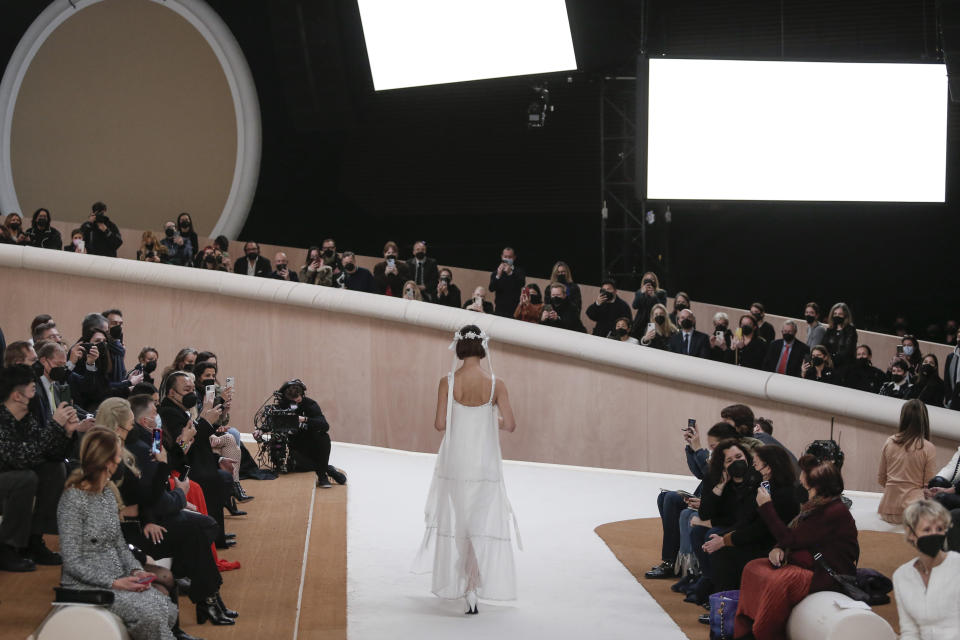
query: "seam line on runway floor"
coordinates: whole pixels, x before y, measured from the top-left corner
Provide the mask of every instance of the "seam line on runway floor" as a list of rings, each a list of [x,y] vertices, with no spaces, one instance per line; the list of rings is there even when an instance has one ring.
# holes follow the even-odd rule
[[[316,484],[314,484],[311,494],[307,527],[306,529],[301,571],[296,609],[296,614],[293,637],[293,640],[297,640],[298,637],[305,577],[307,566],[310,541],[316,491]]]

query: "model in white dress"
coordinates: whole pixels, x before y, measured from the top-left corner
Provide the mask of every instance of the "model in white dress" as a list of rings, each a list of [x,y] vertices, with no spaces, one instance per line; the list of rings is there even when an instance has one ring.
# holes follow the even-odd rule
[[[415,567],[420,572],[432,571],[432,592],[443,599],[467,599],[467,613],[476,613],[477,598],[506,601],[516,599],[515,569],[512,546],[512,533],[516,532],[518,547],[520,542],[514,514],[506,493],[502,470],[499,430],[513,431],[515,425],[505,386],[492,373],[488,376],[480,367],[481,356],[464,357],[464,365],[455,373],[451,372],[439,385],[437,427],[444,432],[425,509],[426,530]],[[477,327],[466,327],[457,334],[453,347],[460,341],[475,340],[477,346],[482,343],[486,354],[487,338]]]

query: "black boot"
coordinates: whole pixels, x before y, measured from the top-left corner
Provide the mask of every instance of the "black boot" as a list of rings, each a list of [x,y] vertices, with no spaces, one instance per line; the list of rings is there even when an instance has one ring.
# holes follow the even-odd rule
[[[234,619],[238,617],[239,613],[226,607],[224,603],[221,595],[219,591],[215,594],[216,601],[222,613],[226,616]]]
[[[345,485],[347,481],[347,477],[345,473],[341,470],[329,464],[327,468],[327,473],[329,476],[331,478],[340,485]]]
[[[62,565],[62,560],[59,554],[50,550],[45,544],[42,534],[32,534],[29,539],[28,544],[23,555],[32,560],[35,564],[40,565],[55,566]]]
[[[317,472],[317,477],[316,486],[320,488],[330,488],[332,487],[326,473],[322,472]]]
[[[236,500],[242,503],[254,499],[254,497],[247,494],[239,482],[234,482],[234,496]]]
[[[201,602],[196,605],[197,617],[197,623],[202,624],[209,620],[214,625],[220,626],[225,625],[235,625],[235,619],[226,616],[220,609],[215,595],[206,598]]]
[[[247,512],[239,509],[237,505],[236,499],[234,496],[230,496],[225,506],[231,516],[242,516],[247,515]]]

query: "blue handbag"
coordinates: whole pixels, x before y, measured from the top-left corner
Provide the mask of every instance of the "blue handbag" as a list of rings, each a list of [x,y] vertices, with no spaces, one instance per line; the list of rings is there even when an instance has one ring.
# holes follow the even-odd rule
[[[734,631],[734,622],[737,611],[739,599],[739,590],[730,590],[709,595],[710,611],[709,618],[710,640],[732,640]]]

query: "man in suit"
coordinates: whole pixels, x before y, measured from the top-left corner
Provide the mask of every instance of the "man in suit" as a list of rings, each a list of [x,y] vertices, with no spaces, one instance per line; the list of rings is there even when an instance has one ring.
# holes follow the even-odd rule
[[[960,346],[954,348],[954,351],[948,355],[945,362],[943,379],[944,385],[944,404],[947,408],[955,410],[960,410]],[[960,344],[960,330],[956,335],[958,344]]]
[[[702,358],[709,359],[710,353],[709,337],[704,333],[695,330],[696,318],[690,309],[682,309],[677,315],[681,331],[671,336],[668,342],[668,348],[671,352],[684,354]]]
[[[512,318],[515,310],[519,304],[521,292],[525,284],[525,272],[515,265],[516,256],[513,248],[507,247],[502,251],[500,264],[496,270],[491,273],[488,290],[495,293],[494,310],[495,315]],[[567,298],[565,292],[563,298]]]
[[[244,246],[244,250],[245,256],[238,258],[234,264],[234,273],[268,278],[272,277],[272,269],[269,260],[261,256],[259,244],[255,242],[247,242]]]
[[[437,261],[426,254],[427,248],[425,241],[417,241],[413,247],[413,258],[406,261],[411,278],[419,287],[424,300],[433,302],[436,294],[439,281],[439,271]]]
[[[36,379],[37,391],[31,403],[31,411],[39,424],[47,424],[51,420],[56,408],[64,399],[63,385],[68,385],[71,397],[90,393],[95,383],[96,366],[85,363],[78,367],[74,365],[72,370],[67,360],[67,350],[60,344],[53,342],[44,342],[37,353],[38,362],[42,367],[42,372],[38,370],[34,372],[40,374]],[[78,363],[83,353],[83,347],[78,345],[73,348],[81,354],[76,356]],[[92,419],[89,423],[82,425],[80,431],[86,431],[92,424]]]
[[[798,327],[796,322],[792,320],[786,320],[782,327],[782,339],[774,340],[768,348],[763,364],[763,369],[766,371],[779,373],[796,377],[800,377],[802,364],[804,359],[810,351],[808,346],[796,339]]]

